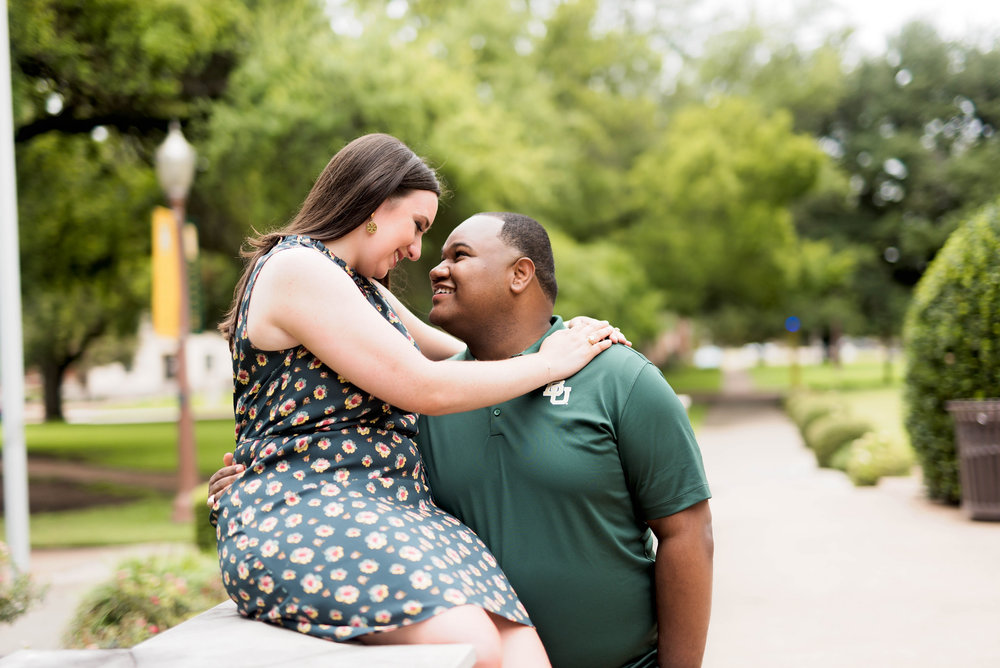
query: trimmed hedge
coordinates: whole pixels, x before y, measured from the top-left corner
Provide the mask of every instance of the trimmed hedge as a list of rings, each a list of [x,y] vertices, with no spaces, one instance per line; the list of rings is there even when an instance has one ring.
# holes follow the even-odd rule
[[[871,430],[872,426],[868,421],[850,416],[842,412],[835,411],[815,420],[805,432],[806,444],[813,451],[819,466],[824,467],[831,467],[835,455],[854,441]]]
[[[870,432],[851,443],[848,448],[844,467],[847,474],[856,486],[875,485],[882,476],[908,476],[915,462],[912,450],[903,443],[884,432]]]
[[[918,284],[904,323],[904,346],[908,364],[905,376],[905,425],[923,470],[923,477],[929,497],[951,503],[960,503],[961,496],[953,421],[945,406],[950,399],[979,399],[1000,396],[1000,215],[999,201],[976,212],[951,235]]]
[[[806,394],[795,394],[787,398],[785,404],[786,411],[792,420],[798,427],[803,434],[814,421],[827,415],[839,408],[837,404],[828,398]]]

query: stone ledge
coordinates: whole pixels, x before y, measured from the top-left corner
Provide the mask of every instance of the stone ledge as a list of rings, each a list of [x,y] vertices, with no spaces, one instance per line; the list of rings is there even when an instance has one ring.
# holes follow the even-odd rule
[[[334,665],[346,668],[471,668],[475,660],[475,650],[469,645],[401,645],[367,646],[356,643],[335,643],[240,617],[233,602],[227,601],[130,649],[38,651],[20,650],[0,660],[0,668],[165,668],[179,666],[187,668],[217,668],[236,664],[242,668],[272,668],[286,666],[297,668],[327,668]]]

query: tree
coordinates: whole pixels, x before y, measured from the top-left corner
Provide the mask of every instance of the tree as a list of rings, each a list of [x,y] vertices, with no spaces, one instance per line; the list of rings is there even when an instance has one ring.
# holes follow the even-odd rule
[[[27,360],[41,370],[46,420],[62,419],[61,385],[64,372],[102,338],[132,335],[136,329],[138,314],[148,305],[150,212],[159,192],[154,177],[130,144],[116,135],[98,143],[87,136],[69,136],[58,133],[47,133],[22,146],[18,154],[17,173],[18,179],[25,350]]]
[[[100,340],[132,333],[149,300],[146,259],[149,249],[149,212],[158,195],[151,169],[151,150],[163,137],[168,119],[196,117],[206,112],[206,101],[221,93],[240,46],[239,23],[246,8],[234,0],[198,5],[178,0],[96,0],[85,5],[67,0],[27,0],[9,5],[10,17],[22,274],[27,363],[43,371],[46,419],[62,419],[60,388],[64,371]]]
[[[637,160],[630,174],[629,202],[634,206],[635,225],[618,238],[643,262],[653,283],[668,293],[668,307],[685,316],[709,315],[730,307],[752,311],[780,307],[791,277],[796,238],[789,205],[814,185],[823,157],[810,138],[792,132],[790,115],[781,111],[768,115],[754,101],[723,96],[709,105],[692,105],[676,113],[660,140]]]
[[[1000,63],[1000,53],[965,44],[945,42],[929,25],[911,22],[892,39],[890,52],[865,59],[847,76],[843,97],[815,130],[827,150],[849,177],[853,198],[841,200],[839,206],[803,208],[797,222],[802,235],[862,249],[851,293],[858,295],[864,326],[856,333],[875,334],[888,343],[899,334],[908,295],[961,217],[997,194],[995,175],[1000,166],[1000,143],[994,129],[1000,121],[1000,91],[995,84],[995,72]]]
[[[579,314],[586,314],[622,326],[637,348],[650,342],[659,334],[661,316],[666,304],[663,292],[650,285],[641,266],[634,262],[628,250],[607,240],[597,240],[587,243],[579,243],[563,232],[554,230],[550,233],[556,265],[559,290],[555,311],[567,317]]]

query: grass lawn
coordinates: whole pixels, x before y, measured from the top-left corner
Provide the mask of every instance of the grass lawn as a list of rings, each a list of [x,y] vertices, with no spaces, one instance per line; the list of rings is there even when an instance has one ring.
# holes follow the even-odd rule
[[[694,367],[666,367],[662,372],[667,381],[677,394],[697,394],[716,393],[721,390],[722,374],[720,369],[702,369]]]
[[[104,467],[170,473],[177,471],[176,422],[161,423],[113,424],[104,425],[51,423],[25,425],[25,436],[29,455],[38,455],[85,462]],[[55,511],[33,514],[30,518],[30,539],[33,547],[60,547],[125,544],[144,542],[193,542],[194,530],[190,523],[178,524],[171,521],[173,496],[149,493],[139,500],[78,510]],[[197,459],[199,474],[205,479],[221,465],[222,454],[233,449],[233,420],[198,420],[196,424]],[[0,531],[5,531],[0,518]]]
[[[177,470],[177,425],[173,422],[130,424],[83,424],[49,423],[26,425],[25,432],[28,454],[80,461],[116,468],[160,472],[172,472]],[[198,420],[196,424],[197,462],[199,473],[206,478],[221,465],[222,454],[234,448],[234,424],[232,420]]]
[[[847,391],[837,393],[837,399],[845,404],[852,415],[866,419],[879,428],[886,431],[904,443],[909,443],[909,438],[903,423],[903,409],[902,390],[899,386],[880,389],[870,390]]]
[[[830,365],[799,365],[800,388],[811,390],[854,390],[899,387],[903,372],[903,363],[897,360],[891,366],[892,371],[890,382],[886,384],[884,376],[885,371],[883,363],[876,361],[860,362],[834,367]],[[787,366],[757,366],[748,370],[756,388],[771,390],[789,390],[791,386],[791,369]]]
[[[96,507],[86,509],[44,513],[32,515],[29,520],[30,540],[33,548],[48,547],[70,547],[127,544],[146,542],[194,542],[194,527],[189,523],[175,523],[171,520],[172,498],[151,496],[142,500],[126,504]],[[0,517],[0,531],[5,531],[4,521]]]

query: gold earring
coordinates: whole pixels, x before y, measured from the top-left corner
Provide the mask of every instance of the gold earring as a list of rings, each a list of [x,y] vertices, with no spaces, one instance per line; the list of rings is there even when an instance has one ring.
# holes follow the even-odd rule
[[[374,234],[377,230],[377,225],[374,220],[374,213],[368,221],[366,225],[366,229],[369,234]]]

